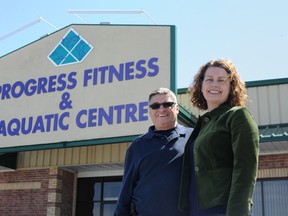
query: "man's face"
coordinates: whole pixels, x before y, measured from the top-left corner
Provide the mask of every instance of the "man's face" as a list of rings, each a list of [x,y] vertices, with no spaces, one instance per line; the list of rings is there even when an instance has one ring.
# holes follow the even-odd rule
[[[177,124],[177,116],[179,112],[179,107],[176,103],[171,105],[171,104],[167,103],[167,104],[172,106],[166,107],[165,108],[162,104],[158,109],[153,109],[149,106],[149,113],[156,130],[166,130],[174,128]],[[153,96],[150,101],[150,105],[153,104],[161,104],[167,102],[174,102],[172,98],[168,95],[164,94],[159,94],[154,96]]]

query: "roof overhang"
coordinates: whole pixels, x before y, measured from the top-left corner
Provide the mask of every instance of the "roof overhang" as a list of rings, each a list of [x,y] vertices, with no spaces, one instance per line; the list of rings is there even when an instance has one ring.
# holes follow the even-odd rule
[[[17,154],[16,152],[14,153],[1,153],[0,156],[0,172],[13,171],[15,171],[16,167],[17,159]]]
[[[260,153],[261,155],[266,154],[281,154],[288,153],[288,123],[283,123],[281,124],[277,124],[263,125],[259,126],[260,146]]]

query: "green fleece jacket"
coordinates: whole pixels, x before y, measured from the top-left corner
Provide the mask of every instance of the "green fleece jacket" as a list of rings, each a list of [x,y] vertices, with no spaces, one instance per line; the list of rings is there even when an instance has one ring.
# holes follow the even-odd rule
[[[227,216],[248,216],[251,208],[253,191],[255,186],[258,166],[259,146],[259,133],[257,125],[247,108],[238,106],[234,107],[224,104],[200,117],[192,134],[189,141],[186,146],[182,174],[181,190],[179,208],[184,211],[188,209],[189,203],[188,197],[190,169],[195,169],[198,202],[200,209],[205,209],[220,205],[227,205]],[[193,151],[194,155],[194,167],[190,167],[190,155],[189,142],[195,142]]]

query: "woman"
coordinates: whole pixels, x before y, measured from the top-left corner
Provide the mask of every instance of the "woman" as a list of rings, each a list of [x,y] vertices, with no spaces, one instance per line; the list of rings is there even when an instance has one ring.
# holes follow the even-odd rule
[[[188,89],[191,99],[192,104],[196,107],[207,112],[199,118],[185,150],[184,163],[182,174],[182,179],[180,200],[179,207],[183,210],[189,210],[189,216],[209,216],[213,215],[242,216],[250,215],[252,203],[252,196],[255,185],[258,165],[259,145],[259,138],[258,127],[252,116],[246,107],[247,97],[245,86],[241,80],[233,63],[227,60],[212,60],[202,66],[194,78],[194,81]]]

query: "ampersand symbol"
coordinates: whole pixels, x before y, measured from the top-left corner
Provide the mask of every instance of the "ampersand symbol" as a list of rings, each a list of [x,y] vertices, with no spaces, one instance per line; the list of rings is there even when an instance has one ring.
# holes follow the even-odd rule
[[[68,99],[70,99],[70,94],[68,92],[64,92],[66,93],[63,93],[62,97],[62,101],[60,102],[59,107],[61,110],[70,109],[72,108],[72,101]]]

